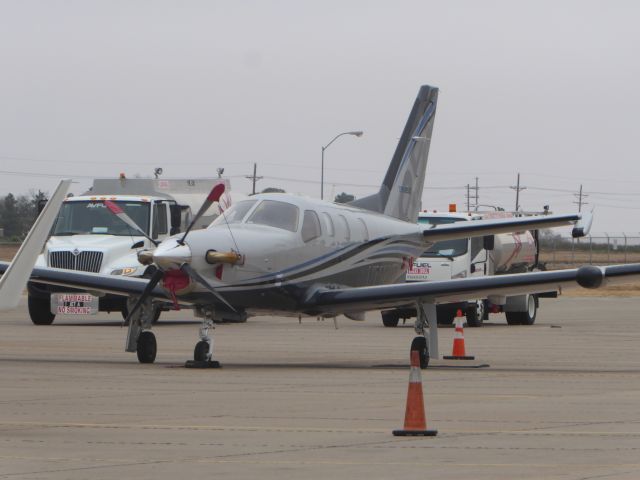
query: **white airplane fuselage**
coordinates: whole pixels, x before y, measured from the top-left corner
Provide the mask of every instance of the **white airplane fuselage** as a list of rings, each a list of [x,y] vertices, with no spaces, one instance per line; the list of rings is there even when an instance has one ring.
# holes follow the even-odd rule
[[[260,194],[238,204],[233,208],[242,207],[244,202],[253,202],[241,218],[228,222],[222,216],[207,229],[191,232],[182,246],[178,244],[180,234],[166,240],[154,252],[154,262],[165,269],[178,268],[182,262],[188,262],[231,304],[254,314],[263,311],[285,314],[298,314],[297,304],[313,285],[344,287],[355,287],[402,282],[413,257],[419,256],[425,247],[421,229],[415,224],[354,207],[286,194]],[[285,228],[254,222],[264,201],[275,207],[275,202],[286,204],[285,212],[291,217],[288,223],[282,218],[276,220],[287,224]],[[217,303],[215,296],[193,281],[180,297],[194,303]],[[206,259],[207,251],[240,253],[242,260],[234,264],[226,263],[209,264]]]

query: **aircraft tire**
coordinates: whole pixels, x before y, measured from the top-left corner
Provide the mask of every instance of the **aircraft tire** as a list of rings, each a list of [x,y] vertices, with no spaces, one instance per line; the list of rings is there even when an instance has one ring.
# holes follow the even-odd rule
[[[46,298],[39,298],[28,295],[28,311],[33,324],[38,325],[51,325],[55,319],[55,315],[50,312],[50,300]]]
[[[137,342],[137,347],[136,351],[138,359],[140,363],[153,363],[155,360],[157,352],[157,344],[155,336],[150,330],[141,332]]]
[[[416,336],[412,341],[410,351],[418,351],[419,355],[421,369],[426,369],[428,365],[430,359],[429,355],[427,342],[425,337],[421,336]]]
[[[383,311],[381,313],[383,325],[386,327],[395,327],[398,325],[399,321],[399,314],[395,311]]]
[[[201,340],[196,345],[194,349],[194,361],[199,362],[206,362],[208,359],[209,345],[207,341]]]

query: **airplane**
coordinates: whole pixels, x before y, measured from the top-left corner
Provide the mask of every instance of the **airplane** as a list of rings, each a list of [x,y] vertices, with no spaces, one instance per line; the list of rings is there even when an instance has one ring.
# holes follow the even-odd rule
[[[191,364],[217,366],[213,356],[213,341],[209,334],[215,319],[264,315],[333,317],[342,314],[353,320],[363,320],[365,311],[415,304],[418,312],[411,349],[419,352],[422,367],[426,367],[430,356],[437,356],[437,326],[435,305],[440,302],[491,296],[495,303],[509,295],[555,291],[578,284],[588,288],[637,278],[640,274],[640,264],[602,267],[585,266],[578,269],[450,280],[439,282],[404,283],[404,277],[413,259],[436,241],[544,228],[572,225],[574,237],[584,236],[591,226],[591,215],[585,213],[471,221],[426,228],[417,224],[436,109],[438,88],[425,85],[419,91],[379,191],[349,204],[339,204],[282,193],[260,194],[234,204],[205,229],[191,230],[197,221],[224,192],[223,184],[214,187],[186,230],[163,241],[152,250],[140,250],[137,259],[149,269],[150,278],[142,279],[49,268],[34,268],[31,282],[50,284],[78,291],[111,293],[128,297],[128,327],[125,351],[136,352],[140,363],[154,363],[157,352],[156,338],[151,330],[152,300],[173,302],[175,308],[188,307],[203,321]],[[106,203],[111,212],[130,225],[135,223],[114,205]]]
[[[41,212],[31,228],[27,236],[10,264],[4,264],[3,275],[0,279],[0,311],[12,310],[18,306],[22,292],[25,288],[31,272],[42,249],[48,237],[71,182],[70,180],[63,180],[59,184],[54,193]]]

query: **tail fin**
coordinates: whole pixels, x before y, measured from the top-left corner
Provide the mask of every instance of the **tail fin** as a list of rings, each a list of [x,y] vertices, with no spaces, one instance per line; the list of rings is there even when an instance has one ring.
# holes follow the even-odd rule
[[[425,85],[421,87],[406,124],[379,192],[373,195],[356,200],[349,204],[357,207],[378,212],[407,221],[415,223],[420,209],[429,150],[436,108],[438,92],[437,88]]]

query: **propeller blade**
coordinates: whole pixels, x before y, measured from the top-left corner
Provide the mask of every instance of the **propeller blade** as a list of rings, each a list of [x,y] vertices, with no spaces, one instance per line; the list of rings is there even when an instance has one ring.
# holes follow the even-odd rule
[[[185,239],[189,232],[197,222],[214,202],[218,202],[225,190],[225,183],[219,183],[213,187],[206,199],[189,225],[185,231],[184,235],[182,237],[177,243],[184,244]]]
[[[181,269],[194,280],[206,288],[217,297],[217,298],[234,312],[238,312],[224,299],[224,297],[220,294],[209,284],[207,280],[203,277],[194,269],[188,264],[184,263],[181,267]]]
[[[164,272],[158,269],[154,273],[140,296],[137,301],[129,312],[125,321],[125,324],[129,324],[133,316],[137,311],[162,278],[164,274]]]
[[[115,203],[109,200],[105,200],[104,203],[108,210],[116,216],[127,225],[134,230],[135,230],[152,242],[156,247],[160,243],[158,242],[147,235],[126,213],[122,208]]]

